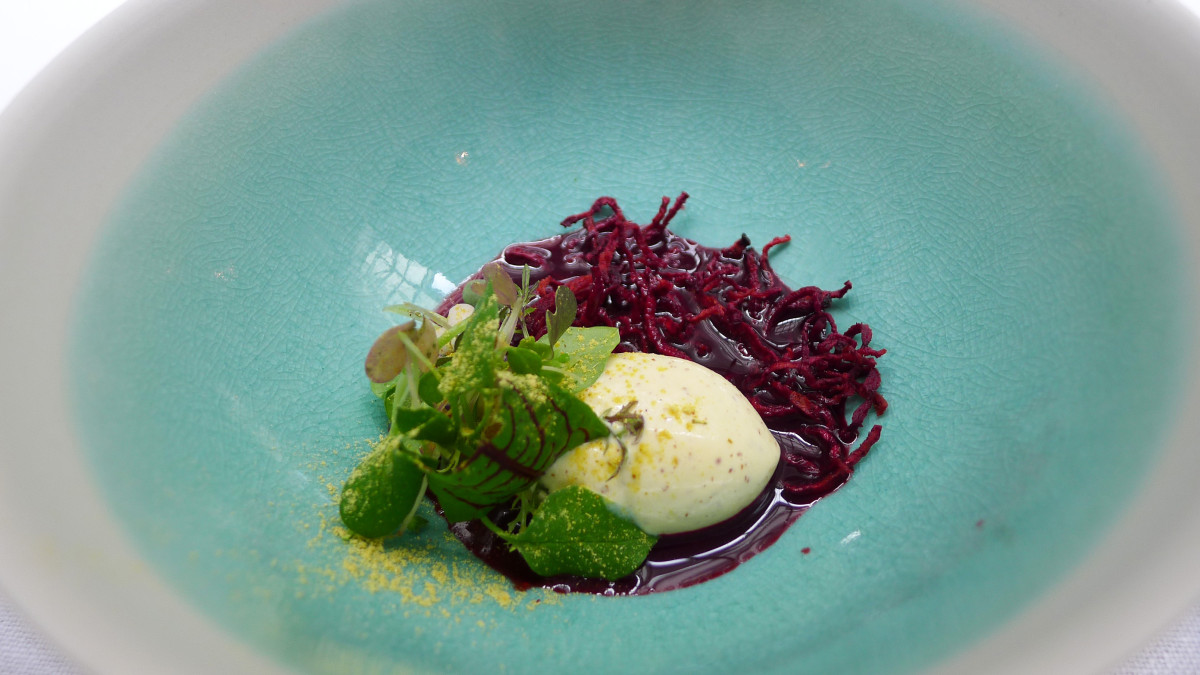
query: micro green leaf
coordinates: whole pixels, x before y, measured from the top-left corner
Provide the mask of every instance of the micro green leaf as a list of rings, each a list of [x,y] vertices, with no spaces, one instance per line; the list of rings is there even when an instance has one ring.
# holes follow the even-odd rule
[[[343,487],[339,503],[341,520],[351,532],[367,538],[375,538],[391,534],[400,528],[411,514],[424,493],[426,482],[424,473],[407,452],[400,450],[398,444],[385,442],[378,445],[353,471]]]
[[[397,378],[394,378],[388,382],[382,383],[370,382],[370,387],[373,394],[382,399],[385,399],[393,393],[397,385]]]
[[[553,350],[551,346],[544,342],[540,342],[530,337],[525,337],[519,342],[518,347],[531,350],[538,354],[541,359],[549,359],[553,357]]]
[[[437,357],[438,341],[436,330],[430,322],[423,322],[417,330],[408,330],[397,333],[396,337],[408,350],[408,355],[419,367],[432,370],[433,366],[432,360]]]
[[[384,409],[385,415],[388,420],[391,420],[394,411],[396,394],[395,396],[395,389],[393,386],[384,398]]]
[[[464,395],[494,387],[495,371],[499,364],[499,356],[495,347],[495,337],[499,324],[498,316],[499,308],[494,296],[486,295],[480,302],[474,313],[463,322],[465,326],[453,358],[445,365],[439,368],[441,375],[439,389],[444,399],[453,404]]]
[[[412,303],[404,303],[385,307],[383,311],[402,315],[415,319],[421,319],[432,323],[437,326],[444,328],[449,327],[449,322],[447,318],[431,310],[419,306]]]
[[[437,411],[430,408],[409,408],[401,407],[395,411],[392,417],[395,431],[402,434],[406,434],[426,423],[434,416],[440,415]]]
[[[453,447],[458,438],[458,430],[448,416],[439,413],[424,424],[411,435],[415,440],[428,441],[443,447]]]
[[[491,283],[494,295],[499,303],[504,306],[514,307],[521,295],[518,288],[506,271],[498,263],[492,262],[483,268],[482,273],[485,280]]]
[[[467,502],[457,497],[448,490],[453,484],[444,482],[441,478],[441,474],[433,473],[429,477],[429,489],[437,500],[447,521],[453,523],[475,520],[485,515],[488,510],[487,506],[478,506]]]
[[[572,393],[577,393],[590,386],[600,377],[613,350],[620,342],[619,330],[615,328],[602,326],[585,328],[573,327],[567,328],[559,339],[555,347],[556,354],[567,356],[567,361],[563,368],[565,376],[561,385]]]
[[[507,360],[510,368],[514,373],[521,374],[535,374],[540,372],[542,368],[542,358],[538,353],[532,350],[519,347],[511,347],[507,349]]]
[[[436,406],[444,399],[438,389],[439,381],[438,377],[434,371],[428,371],[423,374],[418,382],[418,396],[422,402],[431,407]]]
[[[368,377],[374,383],[388,383],[399,375],[409,361],[409,351],[401,335],[408,333],[415,334],[416,329],[415,322],[409,321],[402,324],[392,327],[379,336],[368,352],[365,363],[365,370]]]
[[[485,294],[486,282],[482,279],[474,279],[467,282],[463,285],[462,299],[464,303],[476,306]]]
[[[637,399],[626,402],[621,408],[614,411],[608,411],[603,418],[608,423],[617,427],[613,434],[628,434],[632,436],[633,443],[637,441],[645,426],[644,416],[636,412]]]
[[[543,576],[566,574],[615,580],[634,572],[644,561],[657,539],[641,530],[633,522],[614,513],[603,497],[581,486],[571,486],[551,493],[533,516],[528,526],[517,534],[504,537],[524,558],[534,572]]]
[[[431,361],[437,358],[438,351],[438,338],[435,325],[429,321],[423,321],[419,331],[414,342],[422,356],[425,357],[426,367],[432,366]]]
[[[429,525],[429,521],[425,518],[414,513],[407,524],[404,527],[404,532],[409,533],[417,534],[422,531]]]
[[[530,288],[531,268],[526,264],[522,266],[521,277],[521,284],[517,302],[513,304],[513,309],[519,313],[519,318],[522,334],[527,337],[529,334],[528,327],[525,320],[525,316],[534,312],[533,308],[527,306],[534,297],[534,291]]]
[[[565,374],[563,371],[544,367],[539,373],[540,377],[551,383],[561,386]]]
[[[432,408],[424,407],[420,408],[405,408],[397,409],[393,417],[394,431],[404,434],[415,440],[428,441],[447,447],[453,447],[458,438],[458,430],[447,415]]]
[[[553,346],[574,321],[577,313],[577,300],[571,289],[564,285],[557,288],[555,295],[555,312],[546,312],[546,321],[547,331],[546,338],[549,345]]]
[[[414,321],[408,321],[389,329],[379,336],[369,351],[364,364],[366,373],[371,382],[377,384],[386,384],[397,378],[412,359],[427,366],[437,353],[437,338],[435,328],[431,322],[425,320],[419,327]]]

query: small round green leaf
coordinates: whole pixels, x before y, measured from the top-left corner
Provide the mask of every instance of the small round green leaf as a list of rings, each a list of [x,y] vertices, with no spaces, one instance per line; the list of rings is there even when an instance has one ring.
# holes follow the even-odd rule
[[[351,474],[343,488],[339,505],[341,519],[347,528],[354,533],[367,538],[377,538],[391,534],[398,530],[424,492],[425,474],[409,456],[389,444],[383,444],[366,457]]]
[[[438,353],[436,328],[432,322],[425,320],[413,338],[413,342],[417,348],[426,359],[431,361],[436,358]]]
[[[531,337],[524,337],[517,346],[521,348],[532,350],[545,360],[553,358],[554,354],[553,348],[547,343],[538,341]]]
[[[436,407],[445,399],[438,389],[439,383],[438,377],[432,371],[428,371],[423,374],[418,382],[418,395],[423,402],[431,407]]]
[[[657,538],[644,532],[630,520],[613,512],[605,498],[581,486],[571,486],[550,494],[535,513],[529,525],[518,534],[507,539],[521,554],[534,572],[543,576],[566,574],[615,580],[634,572],[645,560]]]
[[[475,279],[468,282],[463,286],[462,301],[467,304],[474,306],[482,299],[486,289],[486,282],[482,279]]]
[[[564,285],[557,288],[555,298],[555,312],[546,311],[547,341],[550,345],[554,345],[562,334],[570,327],[576,318],[577,310],[577,300],[570,288]]]
[[[539,373],[542,369],[542,358],[535,351],[519,347],[511,347],[507,349],[507,358],[510,369],[515,373],[520,374],[534,374]]]
[[[517,302],[520,291],[506,271],[497,263],[493,262],[485,266],[482,270],[483,277],[492,284],[493,292],[498,302],[505,306],[512,306]]]

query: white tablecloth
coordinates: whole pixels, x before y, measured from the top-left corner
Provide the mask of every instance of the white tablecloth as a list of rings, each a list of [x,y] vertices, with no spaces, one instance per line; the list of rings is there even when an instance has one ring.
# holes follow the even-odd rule
[[[24,616],[6,599],[0,597],[0,675],[82,675],[86,672],[67,657],[37,629],[30,625]]]

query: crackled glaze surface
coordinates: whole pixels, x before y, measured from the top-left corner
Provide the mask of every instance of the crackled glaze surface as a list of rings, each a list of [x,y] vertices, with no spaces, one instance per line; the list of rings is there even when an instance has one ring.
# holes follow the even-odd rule
[[[87,451],[113,508],[159,572],[218,622],[259,648],[305,671],[543,671],[814,672],[902,672],[922,667],[982,636],[1046,588],[1083,555],[1131,492],[1159,437],[1177,384],[1164,358],[1185,340],[1170,216],[1130,139],[1087,91],[1018,40],[943,6],[757,2],[742,3],[363,3],[323,17],[266,51],[214,91],[174,131],[115,211],[80,300],[73,347],[76,414]],[[556,221],[604,193],[618,197],[630,217],[647,219],[661,196],[683,189],[694,195],[674,229],[709,245],[792,234],[771,260],[790,285],[855,283],[839,319],[869,321],[889,355],[880,363],[890,408],[883,439],[847,487],[814,507],[772,548],[723,578],[689,589],[646,598],[456,599],[433,565],[416,567],[412,596],[329,579],[345,566],[340,542],[316,534],[334,512],[326,484],[339,482],[382,421],[360,371],[363,350],[390,319],[379,308],[405,299],[429,305],[508,242],[553,235]],[[433,526],[420,536],[437,560],[476,565]]]

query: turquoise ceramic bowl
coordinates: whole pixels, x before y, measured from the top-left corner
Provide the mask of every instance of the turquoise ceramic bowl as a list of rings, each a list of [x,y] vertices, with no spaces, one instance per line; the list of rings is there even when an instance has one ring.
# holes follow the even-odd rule
[[[1193,418],[1197,201],[1183,186],[1200,177],[1200,148],[1180,132],[1197,127],[1197,93],[1180,84],[1200,65],[1200,31],[1183,7],[1078,9],[1043,5],[831,2],[313,2],[282,9],[213,2],[124,9],[65,57],[0,120],[3,308],[15,320],[6,339],[5,448],[0,464],[0,580],[82,660],[105,672],[719,672],[846,673],[1093,671],[1138,643],[1199,590]],[[382,424],[360,367],[366,347],[391,320],[380,308],[404,300],[430,306],[508,243],[554,235],[557,221],[603,195],[615,196],[634,220],[648,221],[660,197],[684,190],[693,197],[673,229],[709,245],[793,235],[771,260],[791,285],[855,286],[836,317],[873,325],[888,400],[883,439],[847,486],[806,513],[777,544],[726,576],[688,589],[632,599],[516,592],[431,526],[410,550],[354,551],[337,537],[334,492]],[[1120,60],[1104,50],[1114,30],[1128,47]]]

